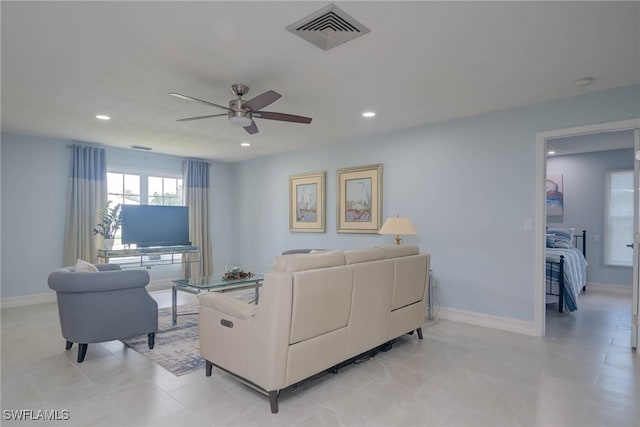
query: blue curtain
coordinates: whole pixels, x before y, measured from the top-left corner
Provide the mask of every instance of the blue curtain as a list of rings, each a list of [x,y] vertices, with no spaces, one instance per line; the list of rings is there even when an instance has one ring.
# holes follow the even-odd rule
[[[209,173],[210,163],[197,160],[186,160],[183,174],[183,178],[185,189],[185,203],[189,210],[189,232],[192,245],[200,247],[201,253],[201,272],[203,276],[213,275],[213,261],[211,239],[210,224]],[[192,271],[192,274],[197,272]]]
[[[71,146],[72,152],[72,161],[67,190],[67,210],[65,230],[64,255],[64,265],[74,265],[78,258],[94,263],[97,261],[97,245],[93,230],[97,223],[99,211],[107,204],[107,175],[105,150],[101,148],[84,146],[75,144]]]

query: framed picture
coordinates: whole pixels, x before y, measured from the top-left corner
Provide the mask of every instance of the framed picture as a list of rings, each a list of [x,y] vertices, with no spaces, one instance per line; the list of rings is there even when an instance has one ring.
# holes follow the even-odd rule
[[[340,169],[337,172],[338,191],[337,232],[342,233],[377,233],[381,227],[382,215],[382,164]]]
[[[546,179],[546,212],[547,216],[559,216],[563,215],[563,175],[559,174],[560,175],[548,175]]]
[[[290,199],[289,203],[290,231],[295,232],[325,232],[325,172],[289,176],[289,183]]]

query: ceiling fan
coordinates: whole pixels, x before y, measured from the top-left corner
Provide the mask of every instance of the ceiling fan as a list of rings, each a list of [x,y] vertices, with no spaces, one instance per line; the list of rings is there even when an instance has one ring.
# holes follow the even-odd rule
[[[242,84],[235,84],[230,87],[232,91],[238,98],[230,101],[227,107],[178,93],[171,92],[168,94],[183,99],[198,102],[228,111],[225,113],[201,116],[179,119],[176,121],[187,121],[226,116],[232,124],[243,127],[250,134],[254,134],[258,132],[258,128],[253,119],[257,118],[292,122],[308,124],[313,120],[310,118],[296,115],[260,110],[279,99],[281,95],[272,90],[263,93],[247,101],[241,98],[249,91],[249,86]]]

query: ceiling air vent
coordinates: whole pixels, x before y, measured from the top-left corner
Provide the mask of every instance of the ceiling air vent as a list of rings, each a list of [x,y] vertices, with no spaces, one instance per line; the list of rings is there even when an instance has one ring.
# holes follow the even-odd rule
[[[342,10],[333,4],[329,5],[286,27],[287,30],[322,49],[327,50],[370,32],[370,30],[362,24]]]

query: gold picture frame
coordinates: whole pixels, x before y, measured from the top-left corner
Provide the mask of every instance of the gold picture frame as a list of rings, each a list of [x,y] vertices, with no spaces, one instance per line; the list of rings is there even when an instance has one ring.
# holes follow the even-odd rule
[[[289,183],[289,203],[290,207],[289,212],[290,232],[316,232],[320,233],[325,232],[325,192],[326,172],[320,172],[295,175],[290,176]]]
[[[381,227],[382,221],[382,164],[371,165],[339,169],[337,173],[338,194],[337,213],[337,233],[377,233]]]

